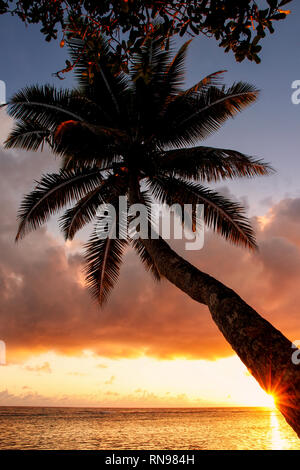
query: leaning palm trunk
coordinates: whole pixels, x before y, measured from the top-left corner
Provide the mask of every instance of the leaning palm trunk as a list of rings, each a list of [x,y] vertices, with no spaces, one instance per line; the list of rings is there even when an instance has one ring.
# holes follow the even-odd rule
[[[276,404],[288,423],[300,438],[300,367],[292,363],[291,358],[293,350],[291,342],[279,331],[263,318],[231,289],[207,274],[202,272],[181,257],[170,248],[168,244],[161,239],[157,240],[142,240],[145,247],[155,261],[156,266],[160,273],[172,283],[195,300],[208,306],[213,319],[226,339],[254,377],[266,392],[274,395]]]

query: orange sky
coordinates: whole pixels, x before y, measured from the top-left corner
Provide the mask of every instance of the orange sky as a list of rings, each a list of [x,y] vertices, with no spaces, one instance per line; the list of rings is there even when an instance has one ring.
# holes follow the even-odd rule
[[[271,397],[261,390],[238,358],[234,356],[213,361],[201,360],[159,360],[147,357],[115,360],[97,356],[90,351],[85,351],[79,356],[66,356],[50,353],[35,355],[28,360],[10,364],[0,368],[2,387],[0,394],[1,405],[34,406],[85,406],[108,407],[192,407],[235,406],[269,406],[273,403]]]
[[[1,204],[0,271],[0,338],[7,344],[7,365],[0,368],[0,404],[56,404],[106,406],[173,406],[264,405],[269,400],[233,353],[213,322],[206,307],[199,305],[165,281],[155,285],[132,252],[128,252],[118,285],[104,310],[100,310],[92,301],[83,286],[81,268],[80,240],[65,244],[52,223],[28,237],[18,245],[14,244],[17,207],[23,193],[31,189],[33,180],[56,165],[48,154],[12,152],[0,151]],[[299,280],[300,270],[300,198],[286,198],[276,204],[270,204],[263,218],[253,218],[261,251],[254,254],[228,244],[206,232],[204,249],[198,252],[183,252],[179,241],[175,248],[200,268],[224,282],[237,291],[240,295],[293,341],[300,338],[300,327],[298,309],[300,302]],[[0,129],[4,135],[10,122],[2,115]],[[223,192],[228,194],[227,186]]]

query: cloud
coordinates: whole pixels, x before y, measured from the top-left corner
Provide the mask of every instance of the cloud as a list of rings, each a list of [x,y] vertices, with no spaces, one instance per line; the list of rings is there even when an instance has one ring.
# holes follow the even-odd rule
[[[41,373],[52,373],[52,370],[50,366],[49,362],[46,362],[41,365],[31,366],[29,365],[25,366],[25,368],[27,371]]]
[[[4,108],[0,108],[0,147],[3,147],[4,142],[6,139],[8,134],[11,130],[13,126],[13,119],[9,117],[6,113]]]
[[[46,396],[37,392],[29,391],[27,393],[17,394],[11,393],[6,389],[1,391],[0,392],[0,403],[4,406],[51,406],[55,405],[59,406],[63,406],[68,404],[68,399],[61,397],[55,398]]]
[[[31,391],[24,392],[18,395],[10,392],[6,389],[0,391],[0,402],[2,406],[6,406],[63,407],[69,406],[74,407],[86,407],[90,406],[113,407],[120,408],[120,402],[122,407],[160,407],[205,406],[213,404],[207,400],[199,398],[190,398],[186,393],[172,394],[168,392],[164,394],[159,394],[142,389],[140,393],[130,393],[122,395],[117,392],[109,390],[98,394],[74,394],[64,395],[64,394],[53,396]],[[21,408],[20,413],[24,412]],[[80,410],[77,411],[80,415]]]
[[[48,153],[2,152],[0,157],[1,210],[0,215],[1,230],[0,241],[0,338],[7,342],[7,362],[13,362],[20,354],[27,355],[50,350],[68,354],[78,353],[87,349],[105,357],[134,357],[145,354],[161,358],[182,357],[212,359],[232,354],[232,350],[214,324],[206,307],[195,302],[166,281],[155,283],[141,265],[135,254],[130,251],[126,255],[119,282],[116,287],[107,306],[101,310],[91,299],[83,286],[82,259],[78,249],[79,243],[65,244],[62,237],[58,235],[53,223],[27,236],[23,241],[16,245],[14,241],[17,208],[23,194],[32,188],[33,181],[46,171],[52,171],[58,165]],[[300,336],[300,327],[298,307],[300,303],[299,281],[300,269],[300,199],[288,198],[271,207],[263,219],[253,218],[261,251],[254,254],[233,246],[207,231],[204,248],[198,252],[184,252],[180,243],[176,241],[175,248],[200,269],[212,275],[235,290],[249,303],[292,340]]]

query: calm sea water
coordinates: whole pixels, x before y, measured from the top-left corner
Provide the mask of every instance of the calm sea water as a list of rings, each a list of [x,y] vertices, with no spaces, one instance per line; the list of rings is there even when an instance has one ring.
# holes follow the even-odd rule
[[[157,449],[227,449],[300,449],[300,441],[277,411],[261,408],[154,409],[49,408],[33,407],[0,407],[0,449],[131,449]]]

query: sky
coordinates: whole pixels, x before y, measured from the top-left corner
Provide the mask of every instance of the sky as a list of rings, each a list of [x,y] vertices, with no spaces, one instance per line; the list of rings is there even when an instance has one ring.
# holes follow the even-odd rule
[[[0,273],[0,340],[5,341],[7,349],[7,364],[0,367],[0,405],[75,406],[256,406],[268,404],[270,399],[258,386],[217,329],[206,307],[196,303],[165,281],[155,284],[130,250],[126,255],[119,282],[107,306],[102,311],[93,303],[84,287],[81,250],[84,234],[65,244],[56,227],[56,218],[15,246],[16,214],[22,195],[32,189],[34,181],[43,173],[57,169],[58,164],[48,150],[36,153],[4,150],[2,144],[13,124],[2,109],[0,116],[0,188],[1,192]],[[227,85],[240,80],[250,82],[262,91],[258,101],[234,119],[227,122],[219,132],[205,141],[209,145],[235,149],[268,161],[276,170],[276,175],[220,184],[221,191],[244,204],[255,229],[260,250],[255,255],[229,244],[207,231],[203,249],[197,252],[188,252],[176,241],[177,250],[191,262],[237,291],[248,303],[293,341],[300,338],[299,304],[300,246],[299,129],[300,107],[291,103],[292,82],[300,78],[298,45],[299,41],[300,4],[294,0],[289,6],[293,13],[286,20],[277,24],[276,33],[263,41],[262,63],[236,63],[232,54],[225,54],[214,41],[203,37],[196,38],[191,44],[187,62],[186,85],[190,86],[204,76],[218,70],[228,70],[224,78]],[[61,86],[74,86],[74,79],[70,74],[61,82],[51,74],[63,67],[67,52],[55,42],[45,43],[36,26],[26,27],[10,16],[0,16],[0,80],[5,80],[8,98],[25,85],[51,83]]]

